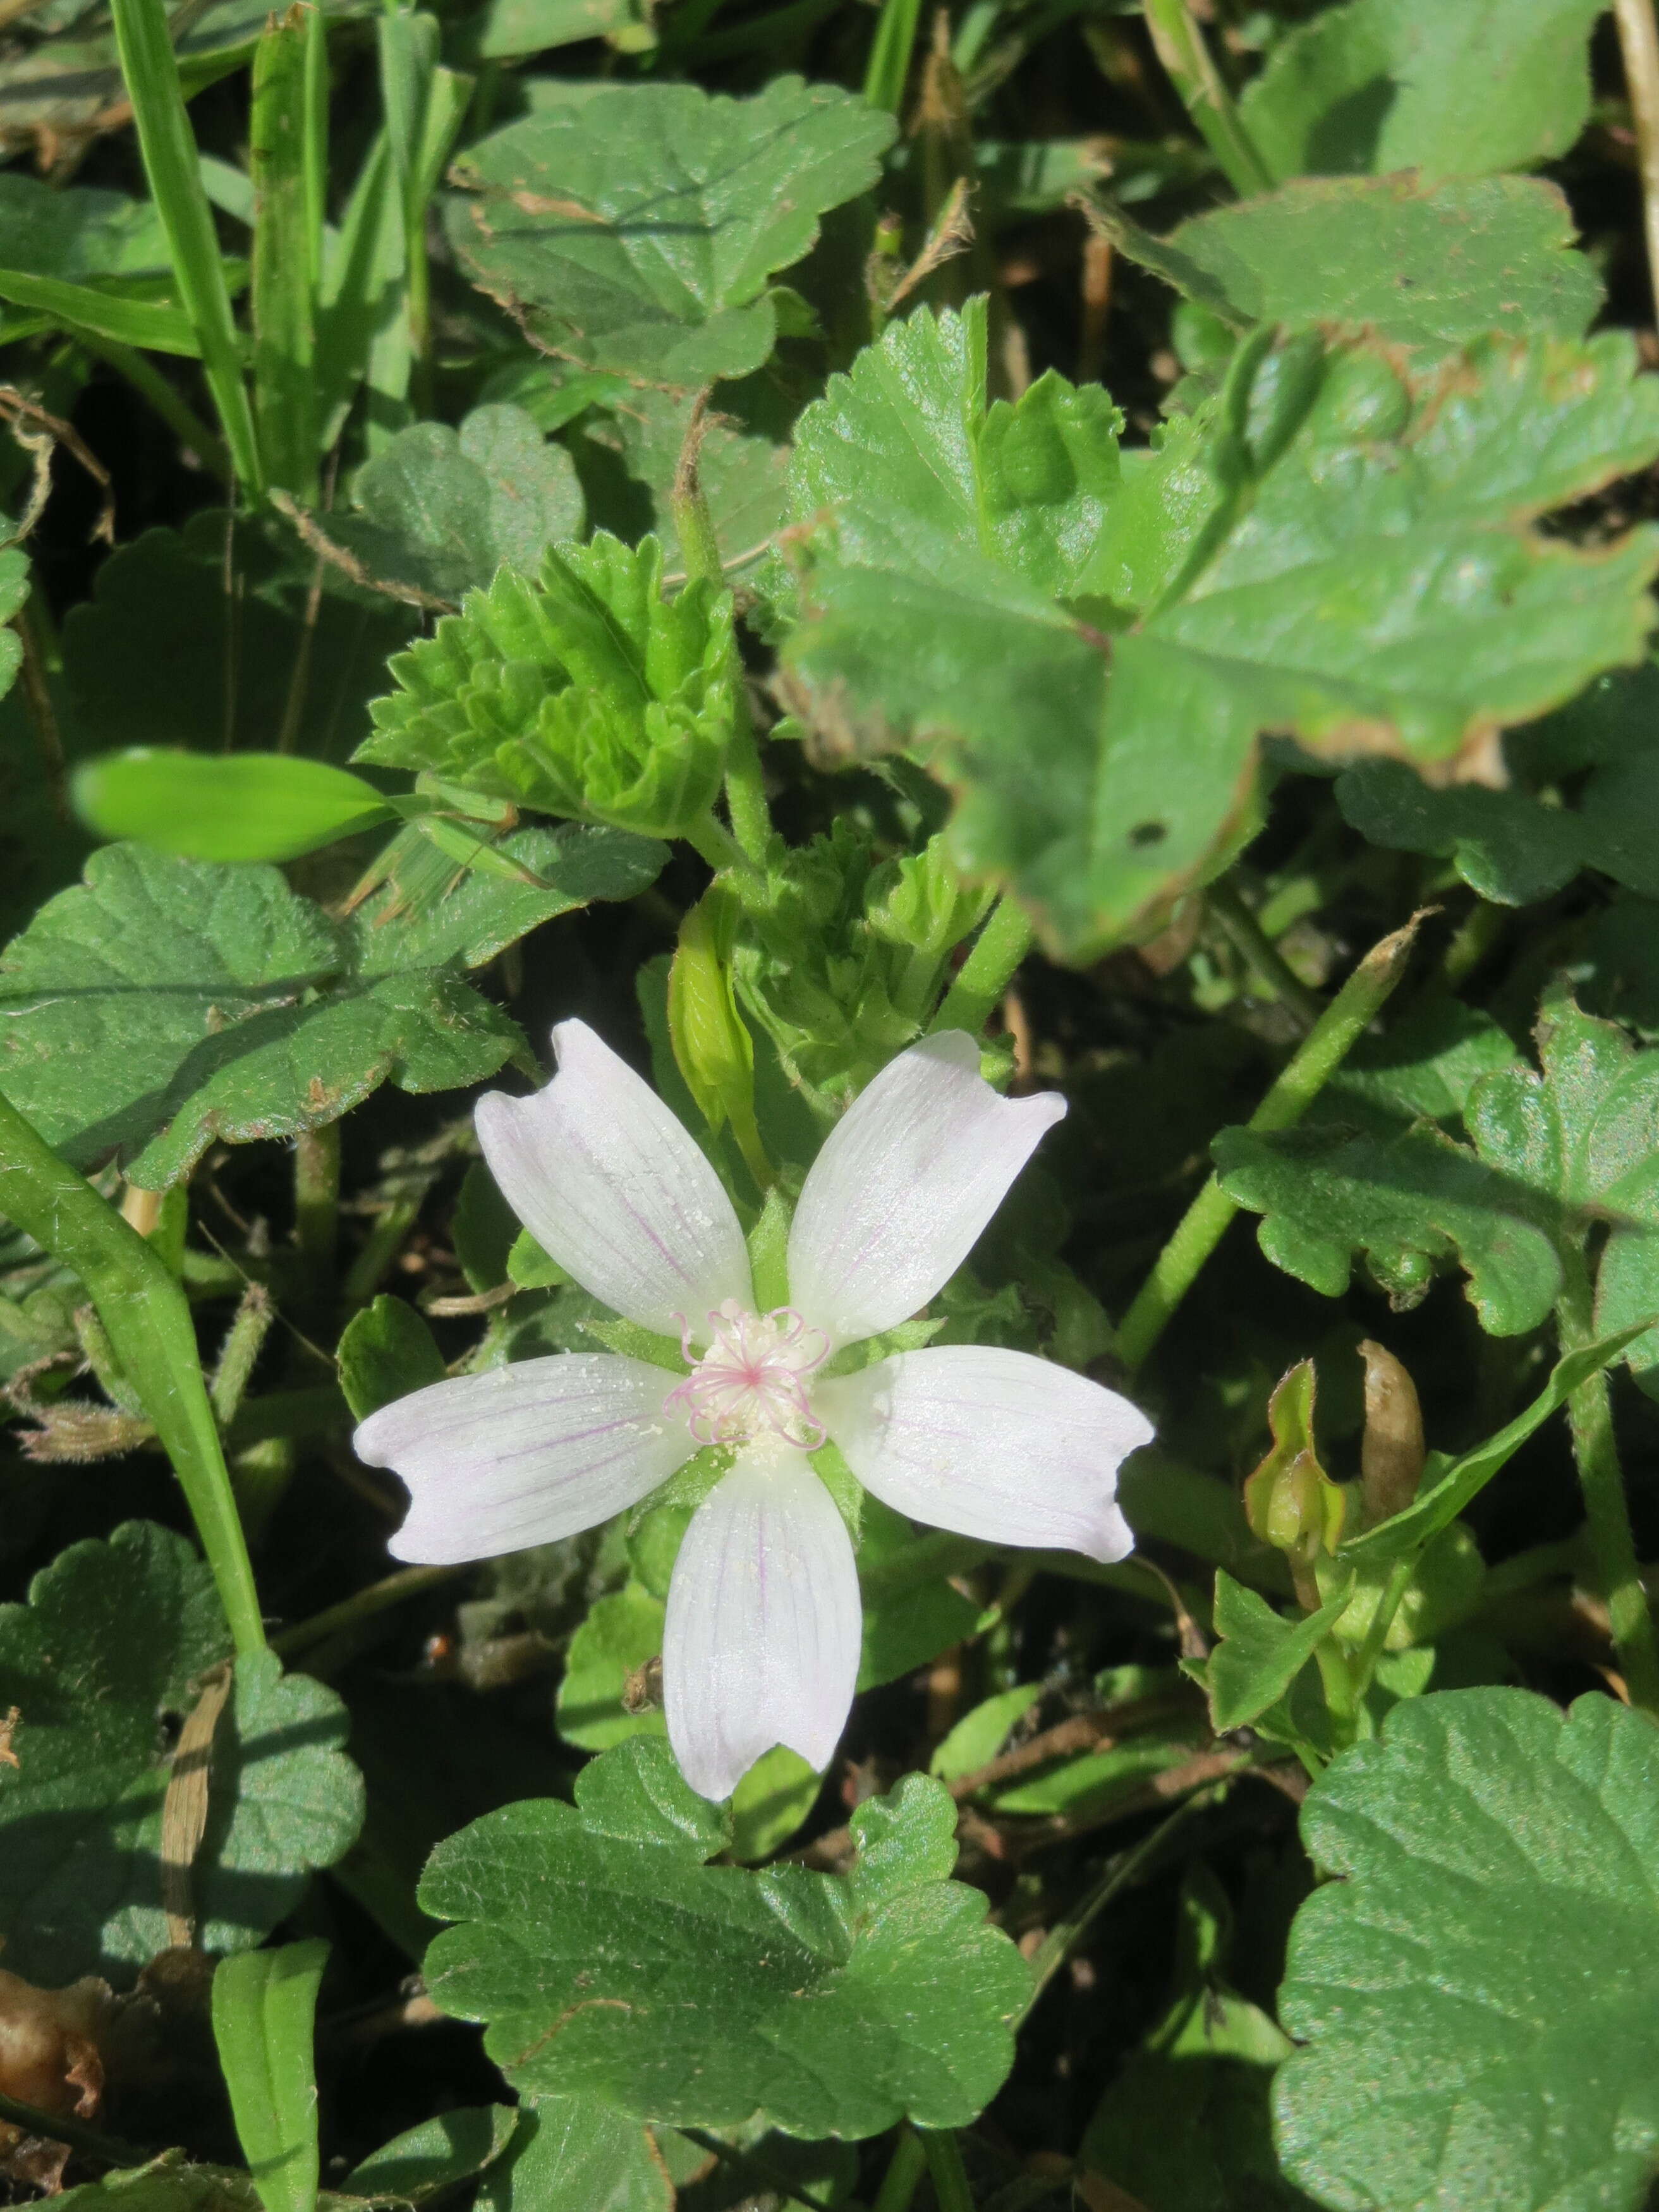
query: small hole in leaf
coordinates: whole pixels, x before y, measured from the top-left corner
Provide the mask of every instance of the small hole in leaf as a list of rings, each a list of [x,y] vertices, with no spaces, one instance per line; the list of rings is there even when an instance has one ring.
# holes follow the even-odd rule
[[[1163,822],[1149,821],[1136,825],[1128,832],[1128,842],[1131,847],[1138,850],[1143,850],[1160,843],[1168,835],[1168,825]]]

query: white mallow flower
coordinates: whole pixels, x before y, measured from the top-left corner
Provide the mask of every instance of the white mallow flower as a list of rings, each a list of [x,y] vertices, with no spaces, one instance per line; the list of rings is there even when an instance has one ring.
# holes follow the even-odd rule
[[[833,1355],[913,1317],[960,1266],[1042,1135],[1066,1110],[1057,1094],[1005,1100],[980,1076],[978,1048],[961,1031],[933,1036],[896,1058],[866,1089],[830,1135],[805,1180],[787,1244],[788,1306],[759,1313],[741,1225],[714,1169],[669,1109],[586,1025],[568,1020],[553,1032],[558,1073],[531,1098],[486,1095],[476,1111],[482,1150],[507,1200],[548,1253],[592,1295],[645,1330],[679,1336],[690,1371],[680,1378],[636,1358],[586,1352],[542,1358],[437,1382],[375,1413],[356,1432],[360,1458],[395,1470],[412,1493],[410,1513],[391,1550],[412,1562],[467,1562],[566,1537],[634,1506],[708,1443],[731,1447],[733,1459],[692,1518],[672,1570],[662,1668],[669,1739],[688,1782],[709,1799],[726,1797],[757,1758],[781,1743],[821,1770],[830,1759],[851,1704],[860,1659],[862,1608],[850,1537],[810,1455],[830,1439],[862,1486],[902,1515],[994,1544],[1072,1548],[1102,1561],[1122,1558],[1133,1539],[1114,1500],[1120,1463],[1152,1435],[1145,1416],[1125,1399],[1055,1364],[1000,1347],[930,1346],[834,1375]]]

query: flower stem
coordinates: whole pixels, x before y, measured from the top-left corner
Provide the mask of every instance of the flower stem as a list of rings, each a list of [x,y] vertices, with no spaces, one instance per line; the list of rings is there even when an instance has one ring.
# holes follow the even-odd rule
[[[1613,1418],[1607,1376],[1603,1369],[1579,1385],[1568,1401],[1569,1424],[1585,1504],[1589,1541],[1619,1664],[1632,1704],[1650,1714],[1659,1714],[1659,1644],[1643,1582],[1629,1515]],[[1568,1281],[1556,1309],[1561,1349],[1567,1352],[1591,1341],[1595,1333],[1589,1276],[1577,1253],[1564,1253]]]
[[[708,811],[686,826],[682,834],[716,874],[729,873],[731,883],[740,896],[764,883],[760,870],[732,835]]]
[[[940,2212],[974,2212],[974,2201],[965,2172],[959,2143],[954,2130],[918,2130]]]
[[[908,2212],[927,2164],[927,2154],[917,2132],[907,2126],[900,2136],[875,2201],[873,2212]]]
[[[389,1609],[424,1591],[453,1579],[464,1570],[452,1565],[415,1565],[400,1570],[356,1592],[350,1596],[271,1637],[271,1648],[285,1659],[322,1642],[340,1631]]]
[[[325,1291],[334,1266],[338,1231],[341,1140],[338,1121],[299,1133],[295,1145],[295,1179],[297,1246],[305,1271],[317,1286]]]
[[[763,865],[773,839],[773,827],[766,795],[759,751],[739,677],[737,686],[735,727],[726,752],[725,791],[732,827],[738,845],[750,861]]]
[[[929,1035],[958,1028],[977,1035],[1002,996],[1032,944],[1034,930],[1027,915],[1011,896],[1005,895],[993,909],[932,1023]]]
[[[1316,1024],[1323,1008],[1320,997],[1293,970],[1234,886],[1219,881],[1207,893],[1207,907],[1222,930],[1270,995],[1288,1008],[1306,1030]]]
[[[1659,312],[1659,33],[1656,27],[1653,0],[1613,0],[1613,10],[1636,134],[1650,277],[1656,315]]]
[[[1199,131],[1234,190],[1243,197],[1272,190],[1274,181],[1249,136],[1185,0],[1146,0],[1145,15],[1147,28],[1160,60]]]
[[[1422,915],[1373,946],[1328,1006],[1245,1126],[1267,1133],[1287,1128],[1299,1121],[1402,979]],[[1116,1350],[1131,1370],[1144,1364],[1191,1286],[1218,1244],[1238,1207],[1212,1173],[1166,1243],[1119,1328]]]

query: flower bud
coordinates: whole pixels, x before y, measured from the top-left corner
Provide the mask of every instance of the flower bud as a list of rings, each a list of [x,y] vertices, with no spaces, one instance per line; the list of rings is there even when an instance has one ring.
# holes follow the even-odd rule
[[[1403,1364],[1382,1346],[1367,1339],[1357,1347],[1365,1364],[1364,1392],[1365,1419],[1361,1457],[1362,1492],[1365,1524],[1371,1527],[1404,1510],[1415,1498],[1426,1457],[1420,1404],[1412,1377]]]
[[[1245,1483],[1243,1498],[1246,1518],[1255,1536],[1286,1555],[1298,1601],[1306,1611],[1317,1610],[1321,1600],[1313,1572],[1315,1560],[1334,1551],[1344,1522],[1346,1500],[1344,1490],[1327,1475],[1317,1457],[1314,1437],[1315,1364],[1309,1358],[1291,1370],[1273,1391],[1267,1412],[1274,1446]]]

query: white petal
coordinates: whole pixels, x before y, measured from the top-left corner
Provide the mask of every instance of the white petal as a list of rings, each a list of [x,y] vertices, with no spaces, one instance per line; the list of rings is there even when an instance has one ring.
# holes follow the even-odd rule
[[[747,1447],[692,1518],[675,1565],[667,1602],[663,1660],[664,1693],[669,1739],[685,1778],[698,1793],[716,1801],[728,1796],[753,1762],[776,1744],[787,1745],[817,1769],[829,1764],[850,1708],[860,1656],[861,1604],[852,1547],[841,1514],[801,1452],[769,1438]]]
[[[806,1178],[792,1228],[787,1260],[791,1304],[840,1344],[881,1333],[915,1314],[960,1266],[1045,1131],[1065,1115],[1066,1102],[1054,1092],[1018,1100],[1002,1099],[980,1075],[978,1047],[964,1033],[954,1030],[925,1041],[897,1057],[869,1085],[830,1135]]]
[[[487,1162],[509,1205],[550,1255],[586,1290],[623,1316],[655,1332],[678,1335],[684,1314],[697,1334],[707,1313],[729,1297],[748,1309],[753,1303],[748,1255],[739,1223],[715,1170],[671,1109],[585,1023],[568,1020],[553,1030],[557,1072],[546,1088],[526,1099],[488,1093],[477,1106],[476,1126]]]
[[[812,1407],[859,1480],[884,1503],[909,1516],[948,1530],[1001,1544],[1073,1549],[1103,1561],[1121,1559],[1133,1547],[1133,1534],[1115,1502],[1118,1469],[1127,1455],[1152,1439],[1152,1425],[1129,1401],[1061,1366],[1008,1349],[976,1346],[933,1346],[890,1358],[855,1374],[817,1384]]]
[[[610,1518],[664,1482],[697,1448],[684,1422],[663,1409],[675,1378],[660,1368],[630,1358],[584,1352],[538,1358],[434,1383],[372,1413],[356,1431],[353,1448],[365,1463],[394,1469],[412,1493],[410,1513],[389,1547],[398,1559],[446,1565],[488,1558],[569,1535]]]

